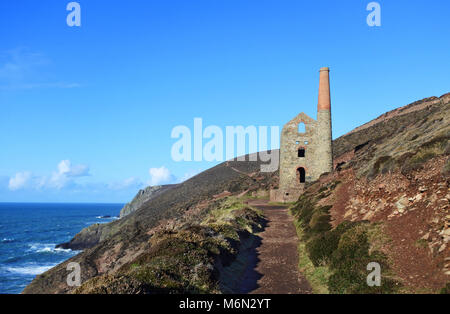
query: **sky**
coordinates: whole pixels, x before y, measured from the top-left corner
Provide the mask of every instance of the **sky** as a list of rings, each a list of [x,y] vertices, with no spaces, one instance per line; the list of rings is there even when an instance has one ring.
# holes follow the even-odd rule
[[[219,161],[175,161],[170,151],[177,139],[170,136],[177,125],[194,130],[194,118],[202,118],[203,127],[216,126],[224,130],[226,126],[282,126],[301,111],[316,119],[318,80],[318,70],[325,66],[330,67],[334,139],[385,112],[421,99],[450,92],[450,18],[450,2],[446,0],[380,0],[381,25],[370,27],[367,22],[369,0],[334,1],[330,0],[152,0],[108,1],[80,0],[81,26],[67,26],[67,0],[2,0],[0,7],[0,202],[128,202],[140,188],[150,185],[180,182],[219,163]]]

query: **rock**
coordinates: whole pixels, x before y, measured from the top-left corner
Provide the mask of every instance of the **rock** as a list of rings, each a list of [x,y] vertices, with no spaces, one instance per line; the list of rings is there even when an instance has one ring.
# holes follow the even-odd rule
[[[422,186],[423,187],[419,187],[419,192],[421,192],[422,193],[427,191],[428,189],[426,187]]]
[[[139,208],[145,203],[159,195],[163,192],[175,186],[176,185],[163,185],[159,186],[150,186],[138,192],[131,202],[127,203],[120,211],[120,219],[127,215],[135,211]]]
[[[428,232],[423,236],[422,235],[421,239],[426,240],[428,240],[430,236],[430,232]]]
[[[366,213],[362,219],[365,220],[369,220],[373,218],[375,214],[375,212],[374,211],[370,211]]]
[[[395,204],[395,205],[397,208],[399,212],[404,212],[404,210],[407,204],[408,204],[408,200],[406,199],[406,195],[403,195]]]
[[[444,251],[446,247],[446,244],[445,243],[441,245],[438,250],[439,253]]]
[[[70,242],[63,243],[56,245],[56,248],[76,250],[83,250],[91,247],[95,245],[100,241],[101,235],[101,231],[105,224],[94,224],[90,226],[83,229],[77,234],[75,236]]]

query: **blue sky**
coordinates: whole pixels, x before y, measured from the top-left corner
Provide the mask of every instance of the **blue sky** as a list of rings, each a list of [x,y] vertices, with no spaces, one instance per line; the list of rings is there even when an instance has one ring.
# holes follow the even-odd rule
[[[97,202],[126,202],[142,187],[148,184],[178,182],[218,162],[174,162],[171,157],[171,148],[175,141],[169,136],[176,125],[193,126],[194,117],[202,117],[204,126],[281,126],[302,110],[315,119],[316,111],[319,67],[329,66],[331,70],[333,137],[337,137],[389,110],[429,96],[439,96],[449,91],[450,49],[450,5],[449,1],[401,0],[381,1],[381,27],[369,27],[366,22],[368,0],[334,1],[273,0],[81,1],[81,27],[69,27],[66,23],[68,0],[4,0],[0,4],[0,201]]]

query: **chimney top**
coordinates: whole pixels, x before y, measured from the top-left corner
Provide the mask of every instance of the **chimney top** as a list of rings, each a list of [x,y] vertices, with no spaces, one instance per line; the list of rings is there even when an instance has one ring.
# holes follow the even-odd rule
[[[325,110],[326,110],[330,111],[331,107],[330,91],[329,72],[329,68],[327,67],[322,67],[319,72],[320,72],[319,88],[318,107],[318,111]]]

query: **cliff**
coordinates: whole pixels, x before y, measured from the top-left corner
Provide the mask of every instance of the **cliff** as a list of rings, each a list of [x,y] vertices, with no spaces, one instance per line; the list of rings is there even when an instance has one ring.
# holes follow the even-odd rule
[[[131,202],[127,203],[120,211],[120,218],[122,218],[137,210],[139,208],[145,203],[156,197],[167,190],[175,186],[176,185],[164,185],[162,186],[149,186],[144,189],[139,191],[136,195]]]

